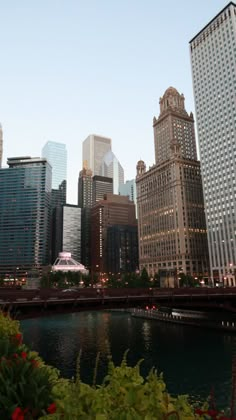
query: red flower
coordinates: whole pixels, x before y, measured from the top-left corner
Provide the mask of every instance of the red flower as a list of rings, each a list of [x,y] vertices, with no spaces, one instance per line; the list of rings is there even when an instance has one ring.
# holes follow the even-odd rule
[[[51,403],[49,407],[47,409],[48,413],[52,414],[56,412],[56,404],[55,403]]]
[[[14,420],[24,420],[24,416],[25,410],[23,411],[20,407],[16,407],[13,413],[12,412],[12,416],[11,419]]]
[[[33,367],[38,367],[39,366],[39,362],[33,359],[32,358],[31,363]]]
[[[201,416],[202,415],[207,412],[200,409],[196,409],[195,412],[195,414],[197,414]]]
[[[208,409],[210,410],[206,411],[206,414],[212,417],[213,419],[216,418],[216,417],[219,413],[219,411],[212,409]]]
[[[28,358],[27,357],[27,353],[23,351],[21,353],[21,357],[24,359]]]
[[[22,344],[22,334],[19,333],[14,336],[14,337],[18,345]]]
[[[18,354],[16,353],[14,353],[13,356],[13,358],[18,358]]]

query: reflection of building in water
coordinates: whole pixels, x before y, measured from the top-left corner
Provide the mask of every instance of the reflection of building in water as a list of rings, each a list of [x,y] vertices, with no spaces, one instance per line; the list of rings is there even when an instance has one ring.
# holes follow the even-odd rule
[[[143,339],[145,344],[145,348],[147,351],[150,347],[151,343],[151,335],[150,322],[146,321],[143,322],[142,331]]]

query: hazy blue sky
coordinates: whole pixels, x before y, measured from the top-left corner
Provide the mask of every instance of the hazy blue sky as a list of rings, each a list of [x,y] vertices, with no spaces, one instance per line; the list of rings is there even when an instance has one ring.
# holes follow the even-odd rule
[[[43,145],[49,140],[66,143],[68,153],[68,203],[77,204],[77,186],[78,174],[82,167],[82,141],[90,134],[99,134],[112,138],[112,148],[124,169],[126,180],[134,178],[136,174],[136,163],[141,157],[149,168],[154,162],[154,148],[152,122],[154,115],[159,116],[159,99],[168,87],[172,86],[185,95],[186,111],[194,111],[189,48],[189,42],[228,2],[221,0],[168,0],[76,0],[0,0],[1,21],[0,26],[0,84],[0,121],[3,127],[4,141],[3,163],[5,166],[7,157],[25,155],[40,156]]]

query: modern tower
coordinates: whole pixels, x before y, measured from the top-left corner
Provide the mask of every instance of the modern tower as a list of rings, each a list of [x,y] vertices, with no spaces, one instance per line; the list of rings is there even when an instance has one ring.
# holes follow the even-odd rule
[[[51,167],[47,160],[42,158],[20,157],[7,158],[9,167],[0,169],[0,215],[0,275],[13,274],[17,268],[19,273],[23,275],[33,268],[41,269],[44,266],[48,265],[50,261],[50,209],[51,187]]]
[[[136,188],[136,184],[135,179],[131,180],[127,180],[123,185],[122,183],[119,187],[119,194],[122,195],[128,196],[130,200],[134,202],[136,207],[136,218],[137,216],[137,199]]]
[[[104,199],[104,195],[107,194],[112,194],[113,192],[113,179],[109,177],[99,176],[95,176],[93,177],[92,194],[92,204],[94,205],[99,201]]]
[[[81,233],[81,261],[86,267],[91,268],[91,215],[93,183],[92,172],[91,170],[84,167],[79,173],[78,188],[78,205],[81,209],[81,221],[82,226]]]
[[[59,238],[61,235],[62,226],[58,224],[61,219],[58,215],[61,214],[59,208],[66,204],[67,180],[67,152],[65,144],[52,141],[48,141],[45,145],[42,150],[42,157],[47,159],[50,164],[52,168],[52,183],[51,206],[51,262],[53,263],[57,257],[59,252],[61,251]]]
[[[52,141],[48,141],[45,145],[42,150],[42,157],[46,158],[52,167],[52,191],[53,189],[52,206],[61,205],[66,203],[66,195],[67,173],[67,152],[65,144]]]
[[[236,104],[235,100],[236,90],[236,5],[232,1],[216,15],[190,42],[190,51],[197,126],[199,147],[203,181],[203,186],[206,214],[211,275],[212,280],[221,282],[227,285],[235,285],[236,255],[236,165],[235,161],[236,151]]]
[[[105,155],[102,161],[100,169],[100,175],[107,177],[109,177],[113,179],[113,194],[119,194],[119,186],[124,183],[124,171],[120,163],[112,151],[110,149]]]
[[[160,99],[160,112],[159,117],[153,119],[155,150],[155,163],[148,171],[143,161],[138,161],[136,182],[137,186],[138,224],[139,236],[139,251],[140,271],[145,267],[150,275],[157,273],[164,273],[166,279],[172,278],[172,285],[178,284],[178,275],[182,272],[188,275],[197,276],[208,276],[208,253],[200,165],[197,159],[194,130],[194,121],[192,113],[188,114],[185,109],[184,102],[184,96],[179,94],[177,90],[170,87]]]
[[[90,135],[83,141],[82,150],[82,154],[83,158],[82,167],[84,168],[91,169],[93,175],[100,175],[100,168],[104,157],[107,152],[111,150],[111,146],[112,142],[110,138],[104,137],[97,135]]]
[[[62,234],[62,251],[70,252],[72,257],[77,261],[81,262],[81,208],[75,205],[70,205],[68,204],[63,206],[63,220],[62,227],[63,225]]]
[[[2,163],[3,149],[3,136],[2,127],[0,123],[0,168],[2,167]]]
[[[129,237],[129,245],[134,244],[131,239],[131,233],[128,235],[127,226],[137,226],[134,203],[130,201],[128,197],[110,194],[106,194],[103,200],[98,201],[91,209],[91,235],[92,239],[91,246],[91,259],[92,271],[109,272],[114,267],[127,267],[127,260],[131,258],[131,250],[127,248],[128,243],[123,241]],[[109,240],[108,237],[108,229],[112,227],[113,226],[113,230],[109,234]],[[114,244],[113,240],[119,236],[119,240]],[[124,263],[124,256],[125,254],[130,256],[126,258],[126,263]],[[116,254],[118,245],[122,245]],[[112,261],[107,257],[112,255]],[[122,226],[127,228],[123,228],[123,234],[122,232]],[[108,245],[110,249],[108,253]],[[115,264],[114,258],[117,260]],[[135,260],[137,263],[137,258]]]

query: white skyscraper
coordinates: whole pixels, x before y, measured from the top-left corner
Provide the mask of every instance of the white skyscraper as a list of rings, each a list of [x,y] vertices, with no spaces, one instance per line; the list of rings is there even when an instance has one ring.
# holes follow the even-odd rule
[[[113,194],[119,194],[119,186],[124,183],[124,171],[120,163],[112,151],[110,149],[110,151],[106,153],[102,161],[102,163],[100,169],[100,175],[106,177],[112,178],[113,180]]]
[[[100,168],[104,157],[107,152],[111,150],[111,144],[112,142],[110,138],[103,137],[98,135],[90,135],[83,141],[82,152],[83,158],[82,167],[84,168],[92,170],[92,175],[100,175]]]
[[[198,137],[201,164],[208,235],[208,241],[212,279],[221,281],[228,285],[235,285],[236,252],[236,113],[236,5],[231,1],[227,6],[210,21],[190,42],[190,48]]]

